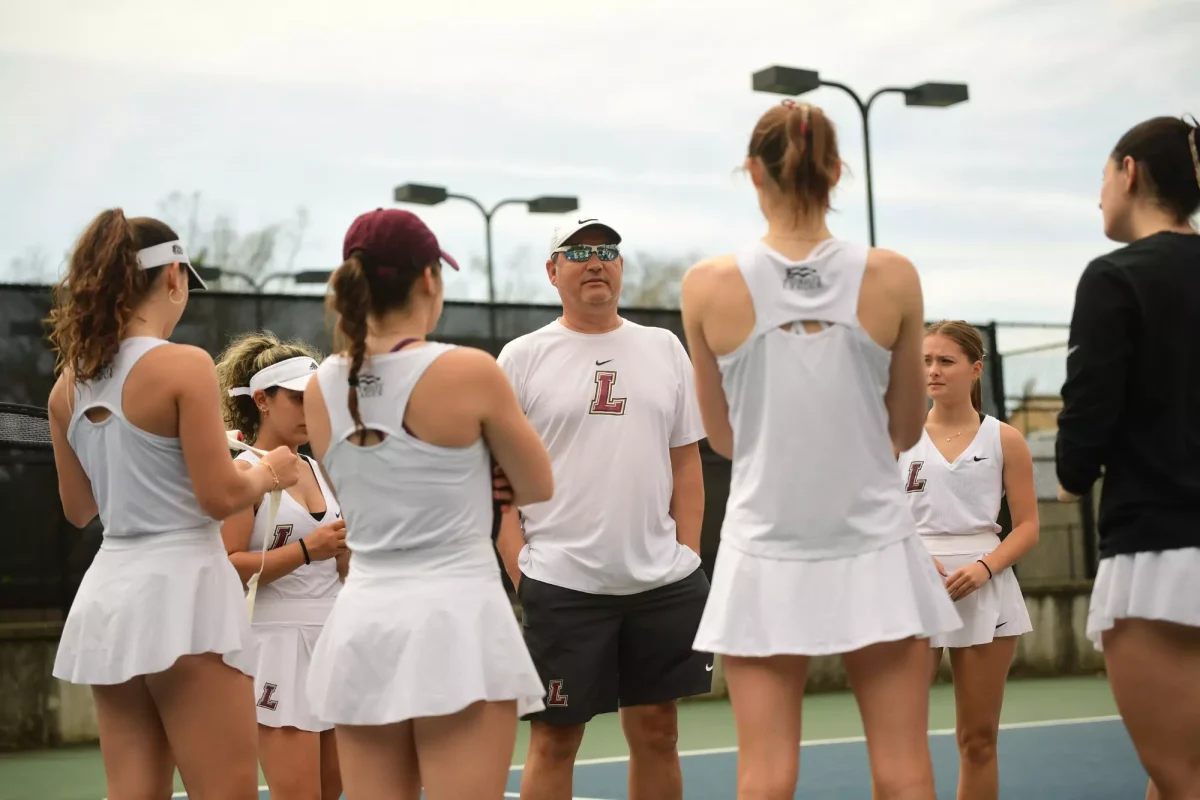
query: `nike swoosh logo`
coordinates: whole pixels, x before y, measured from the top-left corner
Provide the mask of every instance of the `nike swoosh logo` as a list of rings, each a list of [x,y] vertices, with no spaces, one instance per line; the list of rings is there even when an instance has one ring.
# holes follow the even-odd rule
[[[972,459],[976,462],[979,462],[983,460],[987,460],[987,457],[979,457],[977,456]]]
[[[607,359],[609,360],[599,361],[600,360],[595,361],[596,366],[601,366],[605,364],[609,363],[614,359]]]
[[[1068,358],[1076,351],[1080,348],[1077,344],[1068,349],[1066,354]]]
[[[1007,621],[1000,623],[994,627],[996,627],[997,630],[998,629],[1004,625],[1007,624]]]
[[[709,664],[711,665],[706,665],[706,670],[707,672],[711,672],[713,669],[713,665]]]

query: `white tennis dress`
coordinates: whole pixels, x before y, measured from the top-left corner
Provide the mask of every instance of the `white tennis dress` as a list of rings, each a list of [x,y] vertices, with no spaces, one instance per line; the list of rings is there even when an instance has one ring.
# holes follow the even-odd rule
[[[995,417],[985,416],[972,442],[953,462],[947,462],[926,431],[914,447],[900,454],[898,461],[902,482],[920,535],[929,553],[941,562],[948,575],[990,554],[1000,544],[998,519],[1003,493],[1004,460],[1000,436],[1000,423]],[[932,647],[967,647],[990,642],[997,637],[1020,635],[1032,631],[1031,620],[1012,567],[997,572],[975,592],[955,602],[964,624],[959,630],[930,638]]]
[[[857,305],[868,252],[865,247],[831,239],[818,245],[805,261],[792,262],[759,241],[737,253],[737,262],[752,297],[756,320],[752,335],[736,350],[718,358],[733,434],[732,481],[709,598],[695,641],[696,650],[749,657],[783,654],[820,655],[850,652],[875,643],[942,634],[961,627],[961,621],[919,537],[896,475],[884,396],[889,382],[890,353],[874,342],[858,323]],[[798,322],[804,319],[829,323],[822,331],[808,334]]]
[[[109,685],[168,669],[180,656],[212,652],[223,655],[225,662],[252,676],[255,654],[241,583],[223,548],[219,523],[205,514],[197,502],[178,438],[161,437],[135,427],[122,414],[122,391],[129,373],[144,354],[167,341],[146,337],[124,339],[108,375],[77,388],[67,438],[90,481],[104,527],[103,542],[80,585],[63,629],[52,675],[76,684]],[[86,410],[104,408],[112,415],[97,424],[85,418]]]
[[[1196,580],[1200,572],[1200,548],[1190,547],[1167,550],[1117,554],[1100,560],[1090,601],[1085,632],[1096,651],[1103,651],[1102,637],[1104,632],[1113,628],[1117,619],[1159,620],[1200,629],[1200,589]]]
[[[499,564],[491,541],[492,481],[489,452],[482,438],[466,448],[443,448],[416,439],[404,429],[403,418],[410,395],[427,368],[452,346],[431,342],[394,353],[370,356],[358,380],[359,410],[365,427],[387,435],[381,443],[363,448],[346,441],[355,430],[348,408],[348,360],[332,355],[317,370],[333,433],[323,463],[341,502],[352,556],[349,574],[318,641],[309,670],[308,693],[312,714],[334,724],[379,725],[420,717],[449,715],[477,701],[516,701],[519,715],[542,711],[544,691],[502,583]]]
[[[256,711],[259,724],[271,727],[293,727],[304,731],[319,732],[331,729],[333,725],[322,721],[310,712],[305,686],[313,650],[341,586],[334,558],[301,566],[289,574],[258,588],[253,612],[252,629],[258,645],[258,659],[255,680]],[[307,458],[303,461],[314,471],[327,510],[316,516],[305,509],[285,490],[282,494],[273,530],[267,531],[268,509],[265,500],[257,510],[247,552],[258,555],[262,550],[265,537],[271,550],[303,539],[321,527],[341,518],[341,509],[315,463]],[[237,458],[253,464],[259,462],[259,456],[243,451]]]

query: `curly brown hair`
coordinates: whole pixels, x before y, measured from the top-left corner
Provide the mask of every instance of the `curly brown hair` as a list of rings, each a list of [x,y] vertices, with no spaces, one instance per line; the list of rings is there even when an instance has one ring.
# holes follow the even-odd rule
[[[259,371],[290,358],[309,357],[320,363],[322,356],[317,349],[299,340],[283,342],[271,331],[245,333],[231,341],[219,357],[216,366],[222,397],[222,409],[227,428],[239,430],[247,442],[253,444],[256,440],[261,420],[259,410],[252,397],[242,395],[229,397],[229,389],[248,386],[250,378]],[[272,397],[279,387],[272,387],[264,391]]]
[[[166,223],[147,217],[127,219],[120,207],[101,212],[89,225],[75,245],[66,276],[52,289],[53,303],[47,322],[51,327],[49,338],[52,350],[56,353],[55,373],[70,369],[76,382],[85,382],[96,378],[114,359],[134,310],[147,296],[166,268],[141,269],[137,262],[137,250],[178,239],[177,235]]]

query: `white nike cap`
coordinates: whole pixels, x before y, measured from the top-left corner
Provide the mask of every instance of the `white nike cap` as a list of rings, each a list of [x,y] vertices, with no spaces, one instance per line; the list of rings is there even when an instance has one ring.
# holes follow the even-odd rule
[[[578,232],[588,228],[596,227],[606,230],[614,239],[613,244],[619,244],[622,240],[618,231],[612,226],[597,218],[586,217],[573,220],[556,227],[552,235],[550,249],[552,253]]]

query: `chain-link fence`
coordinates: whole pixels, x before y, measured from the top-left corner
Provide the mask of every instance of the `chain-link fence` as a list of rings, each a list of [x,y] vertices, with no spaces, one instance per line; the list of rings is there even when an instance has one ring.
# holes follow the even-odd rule
[[[1035,487],[1039,501],[1040,537],[1038,545],[1018,566],[1022,580],[1052,583],[1090,579],[1094,575],[1099,556],[1095,524],[1094,491],[1078,505],[1064,505],[1057,502],[1057,480],[1054,457],[1054,445],[1058,414],[1062,406],[1060,391],[1065,378],[1069,325],[1063,324],[996,323],[997,336],[1007,387],[1004,399],[1008,422],[1026,437],[1034,462]]]

